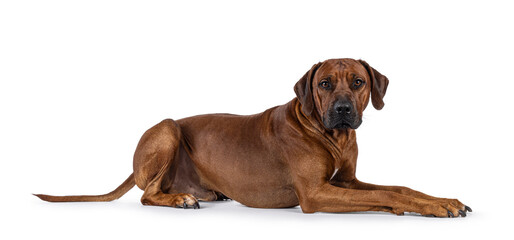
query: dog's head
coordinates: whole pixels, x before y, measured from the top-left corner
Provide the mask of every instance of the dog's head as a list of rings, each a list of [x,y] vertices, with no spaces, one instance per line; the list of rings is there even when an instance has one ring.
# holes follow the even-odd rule
[[[295,90],[297,97],[301,104],[303,112],[307,117],[317,113],[326,129],[333,129],[350,128],[355,129],[359,127],[362,122],[362,113],[368,104],[370,95],[373,106],[378,110],[382,109],[384,105],[383,98],[386,92],[389,81],[386,77],[371,67],[364,60],[344,59],[331,59],[314,65],[295,85]]]

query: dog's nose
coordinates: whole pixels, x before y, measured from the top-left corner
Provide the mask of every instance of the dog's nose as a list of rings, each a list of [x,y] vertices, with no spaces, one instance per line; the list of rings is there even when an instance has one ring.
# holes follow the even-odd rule
[[[334,109],[337,114],[350,114],[352,112],[353,108],[351,104],[347,102],[336,102],[338,103],[334,104]]]

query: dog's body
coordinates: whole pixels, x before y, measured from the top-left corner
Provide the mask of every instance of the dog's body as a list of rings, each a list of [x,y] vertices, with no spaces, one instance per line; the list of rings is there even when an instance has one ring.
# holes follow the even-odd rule
[[[362,114],[371,97],[374,108],[381,109],[389,80],[363,61],[350,59],[331,59],[313,66],[295,86],[296,98],[284,105],[269,109],[259,114],[248,116],[221,114],[200,115],[175,121],[170,119],[164,120],[150,129],[142,136],[134,156],[134,172],[120,187],[108,194],[96,196],[57,196],[36,195],[44,200],[56,202],[69,201],[110,201],[120,197],[135,185],[145,191],[141,200],[143,204],[179,207],[199,207],[198,200],[209,201],[231,198],[247,206],[265,208],[280,208],[300,205],[304,213],[321,212],[383,211],[399,214],[411,212],[442,217],[465,215],[471,209],[454,199],[435,198],[405,187],[385,186],[374,185],[361,182],[355,178],[357,151],[355,130],[362,122]]]

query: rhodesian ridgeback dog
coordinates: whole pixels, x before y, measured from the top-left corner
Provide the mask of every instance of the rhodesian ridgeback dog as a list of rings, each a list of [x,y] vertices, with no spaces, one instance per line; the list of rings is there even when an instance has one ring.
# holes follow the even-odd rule
[[[293,86],[297,97],[284,105],[274,107],[256,115],[244,116],[225,114],[209,114],[190,117],[178,120],[166,119],[151,128],[144,133],[135,151],[133,162],[133,173],[116,190],[104,195],[63,196],[35,195],[43,200],[53,202],[98,201],[111,201],[119,198],[136,185],[144,191],[141,204],[199,209],[199,201],[209,201],[233,199],[247,206],[259,208],[285,208],[300,205],[303,213],[332,212],[380,211],[401,215],[405,212],[414,212],[425,216],[448,217],[465,217],[470,208],[456,199],[436,198],[406,187],[373,185],[359,181],[355,176],[357,156],[356,129],[361,125],[363,113],[370,99],[375,109],[380,110],[384,105],[383,99],[389,82],[387,78],[362,60],[346,59],[330,59],[315,65]]]

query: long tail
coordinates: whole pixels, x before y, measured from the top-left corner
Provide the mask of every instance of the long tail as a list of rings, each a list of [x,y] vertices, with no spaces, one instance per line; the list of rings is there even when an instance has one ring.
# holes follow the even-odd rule
[[[68,196],[53,196],[41,194],[32,194],[38,197],[42,200],[50,202],[95,202],[110,201],[115,200],[119,198],[129,191],[135,185],[134,174],[132,173],[120,186],[111,192],[106,194],[100,195],[90,195]]]

